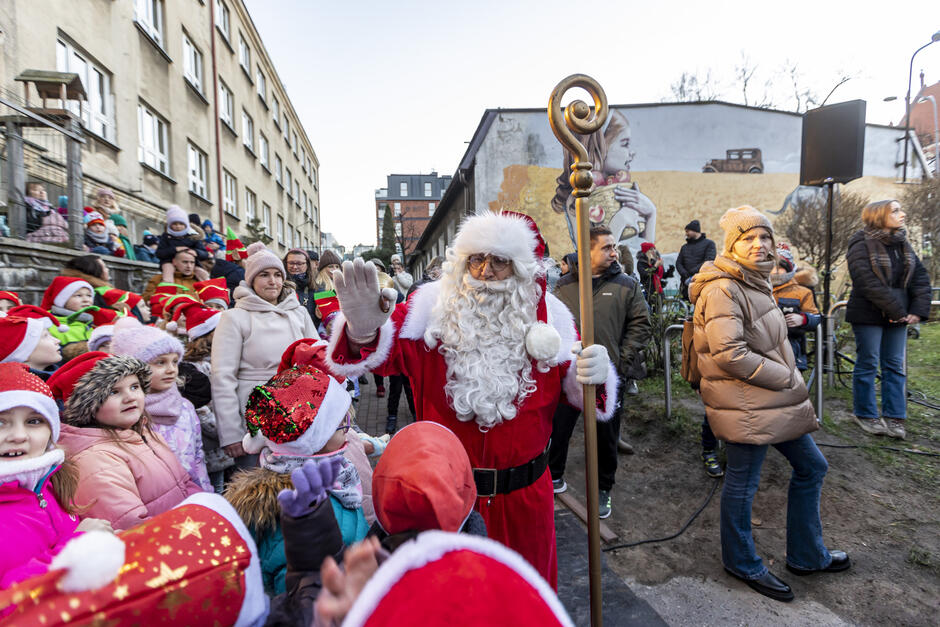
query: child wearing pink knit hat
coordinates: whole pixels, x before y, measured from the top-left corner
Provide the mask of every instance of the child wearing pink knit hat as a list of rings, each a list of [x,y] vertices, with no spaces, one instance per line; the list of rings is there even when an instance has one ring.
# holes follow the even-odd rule
[[[183,347],[179,341],[160,329],[142,325],[135,317],[123,317],[115,323],[111,343],[111,354],[133,357],[148,364],[152,372],[149,391],[145,401],[145,409],[151,420],[154,431],[163,437],[195,483],[208,492],[213,490],[206,468],[201,437],[201,426],[193,404],[182,396],[177,384],[180,361],[183,355]]]

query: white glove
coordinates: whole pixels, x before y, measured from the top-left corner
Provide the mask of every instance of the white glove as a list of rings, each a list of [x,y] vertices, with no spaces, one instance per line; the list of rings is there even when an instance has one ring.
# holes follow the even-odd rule
[[[583,349],[580,341],[573,344],[572,351],[576,356],[576,380],[581,384],[599,385],[605,383],[609,370],[609,359],[607,351],[603,345],[595,344]]]
[[[397,297],[397,292],[389,287],[379,291],[377,272],[375,264],[364,262],[360,257],[353,262],[347,261],[343,262],[341,271],[335,271],[333,275],[334,286],[341,309],[347,321],[347,336],[352,341],[361,344],[365,344],[373,340],[378,329],[384,324],[391,314]]]

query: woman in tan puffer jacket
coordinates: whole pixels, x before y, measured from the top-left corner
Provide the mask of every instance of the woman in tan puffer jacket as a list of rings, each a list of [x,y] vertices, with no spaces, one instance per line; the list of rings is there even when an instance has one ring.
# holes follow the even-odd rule
[[[719,222],[725,233],[723,252],[712,262],[706,262],[694,278],[689,290],[694,312],[694,345],[702,378],[700,389],[709,423],[716,436],[726,442],[727,464],[721,504],[721,532],[722,558],[726,570],[762,594],[781,601],[794,599],[790,587],[767,570],[756,552],[751,530],[751,506],[759,483],[761,467],[769,445],[773,445],[793,466],[788,498],[786,568],[796,574],[844,570],[851,564],[843,551],[829,551],[823,542],[819,506],[821,488],[828,465],[809,433],[818,428],[813,408],[788,341],[786,322],[773,297],[769,276],[775,264],[773,230],[769,220],[754,208],[745,206],[727,211]]]

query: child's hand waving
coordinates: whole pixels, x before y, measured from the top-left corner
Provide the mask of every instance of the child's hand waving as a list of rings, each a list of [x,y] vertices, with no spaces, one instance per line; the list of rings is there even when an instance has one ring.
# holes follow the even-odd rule
[[[310,459],[291,473],[291,479],[295,489],[291,490],[287,489],[281,491],[277,496],[283,512],[294,518],[298,518],[308,514],[323,500],[327,497],[327,491],[332,485],[341,468],[342,461],[338,457],[333,457],[320,463]]]

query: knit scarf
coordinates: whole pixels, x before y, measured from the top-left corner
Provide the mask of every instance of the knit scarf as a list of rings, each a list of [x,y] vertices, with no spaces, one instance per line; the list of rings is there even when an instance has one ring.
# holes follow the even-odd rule
[[[37,212],[43,214],[47,213],[51,210],[51,206],[49,203],[36,198],[30,197],[25,197],[24,200],[27,205],[32,209]]]
[[[85,323],[93,322],[93,316],[85,310],[83,310],[79,313],[53,304],[50,311],[54,316],[72,319],[69,321],[76,320]]]
[[[145,400],[145,408],[147,413],[154,423],[169,425],[175,424],[181,415],[183,398],[177,386],[173,385],[169,388],[161,392],[152,392],[146,395]]]
[[[103,244],[107,243],[110,238],[108,232],[106,231],[98,233],[86,228],[86,235],[92,240],[98,243]]]
[[[796,268],[788,272],[780,273],[772,273],[770,276],[770,281],[772,286],[776,287],[784,284],[790,281],[794,277],[796,272]]]
[[[771,272],[775,264],[773,259],[767,261],[757,262],[753,262],[735,255],[732,253],[730,259],[732,261],[740,267],[744,282],[752,286],[768,293],[772,293],[772,289],[770,281]],[[716,260],[715,264],[719,269],[723,269],[717,261],[723,257],[719,256]]]
[[[342,455],[347,445],[327,455],[302,456],[284,455],[278,455],[269,448],[264,448],[261,452],[259,462],[260,466],[281,474],[288,474],[311,459],[325,460],[331,457],[338,457],[341,461],[342,465],[333,485],[327,490],[330,494],[338,499],[344,508],[352,510],[358,509],[362,503],[362,486],[361,479],[354,465]]]
[[[902,286],[907,286],[912,278],[916,264],[914,251],[907,240],[905,228],[893,230],[875,228],[867,225],[863,230],[864,240],[873,272],[885,287],[891,287],[890,282],[892,274],[892,263],[887,250],[888,246],[901,244],[903,248],[904,269]]]

